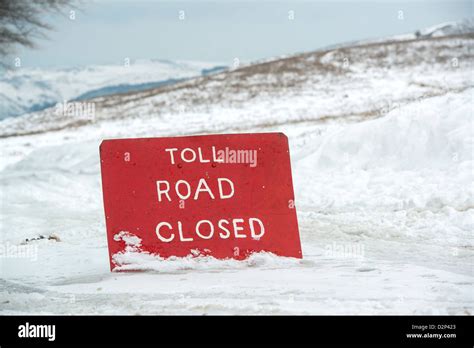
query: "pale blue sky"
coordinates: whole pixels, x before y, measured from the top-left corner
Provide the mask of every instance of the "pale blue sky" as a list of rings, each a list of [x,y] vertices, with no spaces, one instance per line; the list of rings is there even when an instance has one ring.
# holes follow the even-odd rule
[[[152,58],[175,60],[194,60],[218,62],[230,64],[235,56],[244,61],[248,61],[280,55],[312,50],[329,45],[344,42],[410,32],[442,22],[472,17],[473,1],[452,0],[448,1],[285,1],[144,1],[122,0],[118,1],[82,0],[81,11],[77,12],[75,20],[70,20],[66,15],[47,18],[56,30],[49,34],[49,40],[38,41],[40,48],[33,50],[22,49],[17,52],[17,56],[21,57],[23,66],[71,66],[108,63],[121,63],[126,56],[131,59]],[[185,20],[179,20],[180,11],[185,11]],[[288,20],[289,11],[294,11],[294,20]],[[399,11],[403,11],[403,20],[399,20]]]

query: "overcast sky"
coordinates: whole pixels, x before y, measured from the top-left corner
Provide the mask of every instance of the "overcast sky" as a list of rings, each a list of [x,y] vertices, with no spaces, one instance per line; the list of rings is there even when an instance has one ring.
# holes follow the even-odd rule
[[[16,55],[22,58],[22,66],[73,66],[91,64],[120,64],[127,57],[131,59],[152,58],[175,60],[194,60],[229,63],[236,57],[243,61],[248,61],[280,55],[312,50],[329,45],[344,42],[410,32],[439,23],[472,17],[473,1],[452,0],[448,1],[281,1],[140,1],[124,0],[118,1],[82,0],[80,11],[76,12],[74,20],[69,19],[69,12],[62,16],[56,16],[46,19],[56,28],[49,36],[49,40],[39,42],[40,47],[35,50],[20,49]]]

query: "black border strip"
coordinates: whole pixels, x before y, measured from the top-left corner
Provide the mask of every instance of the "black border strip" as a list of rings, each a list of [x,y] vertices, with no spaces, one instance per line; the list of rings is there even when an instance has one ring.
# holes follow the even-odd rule
[[[0,316],[0,348],[37,344],[58,346],[66,344],[81,345],[87,344],[114,345],[126,344],[135,346],[147,344],[163,346],[182,344],[195,347],[201,345],[257,344],[262,345],[278,343],[293,346],[297,344],[336,344],[351,345],[384,344],[397,345],[402,344],[431,346],[436,345],[465,345],[471,347],[474,342],[473,329],[473,321],[471,316]],[[26,323],[40,325],[55,325],[55,341],[51,342],[46,338],[18,338],[19,326]],[[409,333],[434,334],[456,334],[456,338],[407,338]],[[412,325],[428,327],[423,330]]]

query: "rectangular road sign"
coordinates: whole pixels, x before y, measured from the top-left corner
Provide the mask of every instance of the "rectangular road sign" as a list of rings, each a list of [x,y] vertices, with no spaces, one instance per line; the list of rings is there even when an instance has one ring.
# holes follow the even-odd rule
[[[129,251],[154,254],[166,258],[171,256],[208,255],[221,259],[226,258],[244,259],[253,252],[266,251],[282,256],[301,258],[302,256],[294,198],[288,140],[284,133],[256,133],[248,134],[210,135],[178,137],[103,140],[100,149],[103,194],[111,270],[117,267],[116,256]]]

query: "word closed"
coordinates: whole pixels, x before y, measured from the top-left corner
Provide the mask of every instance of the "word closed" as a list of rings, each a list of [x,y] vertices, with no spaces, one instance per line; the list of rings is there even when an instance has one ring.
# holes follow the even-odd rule
[[[173,256],[182,257],[190,255],[209,255],[220,259],[227,258],[244,259],[254,252],[266,251],[282,256],[302,258],[293,190],[288,141],[283,133],[261,133],[253,134],[213,135],[178,137],[104,140],[100,147],[102,183],[111,270],[117,267],[113,256],[130,251],[127,241],[116,236],[128,235],[135,242],[133,251],[144,252],[166,258]]]

